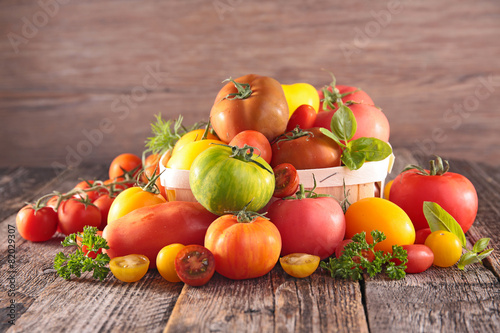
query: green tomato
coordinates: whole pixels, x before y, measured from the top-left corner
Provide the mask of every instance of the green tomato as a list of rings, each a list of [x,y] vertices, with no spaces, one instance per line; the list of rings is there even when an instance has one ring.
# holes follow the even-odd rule
[[[209,148],[199,154],[192,164],[189,179],[192,192],[197,201],[208,210],[215,214],[222,215],[234,211],[240,211],[248,204],[247,211],[260,211],[270,200],[274,191],[275,179],[272,169],[266,161],[257,155],[252,156],[241,154],[233,157],[233,151],[238,147],[223,146],[217,145]]]

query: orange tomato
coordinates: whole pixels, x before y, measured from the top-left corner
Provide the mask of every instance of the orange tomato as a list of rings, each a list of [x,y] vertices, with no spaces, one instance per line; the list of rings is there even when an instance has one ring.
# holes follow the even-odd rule
[[[299,278],[303,278],[309,276],[316,271],[317,267],[319,266],[320,258],[319,256],[301,253],[293,253],[280,258],[280,264],[284,271],[288,274],[294,277]]]
[[[118,179],[122,180],[125,172],[132,172],[134,176],[138,174],[141,170],[142,162],[141,158],[134,154],[129,153],[125,153],[119,155],[114,158],[110,165],[109,170],[109,178],[113,180]]]
[[[454,234],[450,232],[441,230],[433,231],[425,240],[425,245],[429,247],[432,251],[434,255],[434,259],[433,264],[440,267],[448,267],[452,266],[458,262],[462,254],[462,248],[461,243],[458,237]]]
[[[151,192],[146,191],[139,187],[132,187],[123,191],[115,198],[110,207],[108,214],[108,224],[133,211],[137,209],[142,207],[155,205],[166,202],[166,199],[160,194],[155,194]]]

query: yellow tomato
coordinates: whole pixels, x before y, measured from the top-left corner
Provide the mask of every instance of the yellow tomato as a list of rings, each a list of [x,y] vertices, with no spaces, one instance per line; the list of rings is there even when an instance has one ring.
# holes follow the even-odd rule
[[[390,200],[389,197],[391,187],[394,180],[390,180],[392,181],[387,182],[384,188],[383,195],[384,199]]]
[[[319,95],[316,88],[310,84],[306,83],[297,83],[289,85],[282,85],[283,90],[288,104],[289,112],[289,118],[293,113],[300,105],[307,104],[312,106],[316,112],[318,112],[320,100]]]
[[[155,194],[151,192],[146,191],[139,187],[131,187],[121,192],[114,200],[110,207],[108,215],[108,224],[129,213],[134,210],[142,207],[154,205],[167,202],[167,200],[160,194]]]
[[[190,170],[193,161],[200,153],[209,148],[214,144],[226,144],[223,142],[218,140],[208,139],[206,140],[196,141],[187,143],[179,150],[175,153],[173,153],[167,164],[168,168],[183,170]]]
[[[425,240],[425,245],[429,247],[432,251],[434,255],[434,259],[433,264],[440,267],[448,267],[452,266],[458,262],[462,254],[462,248],[461,243],[458,237],[454,234],[450,232],[441,230],[433,231]]]
[[[116,278],[121,281],[126,282],[135,282],[141,279],[147,272],[149,267],[150,261],[146,256],[137,254],[131,254],[121,257],[116,257],[111,260],[109,264],[111,271]]]
[[[404,245],[413,244],[415,240],[415,232],[413,224],[407,214],[397,205],[385,199],[374,197],[362,199],[350,205],[345,214],[346,224],[346,231],[345,238],[350,240],[356,233],[366,232],[366,237],[368,244],[374,241],[370,234],[374,229],[385,233],[386,239],[375,246],[375,250],[382,250],[388,252],[392,252],[392,245]]]
[[[172,154],[176,153],[178,151],[182,148],[188,143],[192,142],[199,141],[201,140],[205,131],[205,129],[197,129],[189,132],[185,134],[178,140],[173,149]],[[209,132],[208,133],[206,139],[213,140],[219,140],[219,138],[215,135]]]
[[[175,259],[178,253],[181,249],[185,247],[183,244],[175,243],[166,246],[161,249],[158,254],[156,260],[156,266],[159,273],[164,278],[168,281],[173,283],[181,281],[176,272],[175,267]]]
[[[280,262],[281,266],[286,273],[294,277],[303,278],[311,275],[317,268],[319,266],[320,258],[319,256],[301,253],[293,253],[280,258]]]

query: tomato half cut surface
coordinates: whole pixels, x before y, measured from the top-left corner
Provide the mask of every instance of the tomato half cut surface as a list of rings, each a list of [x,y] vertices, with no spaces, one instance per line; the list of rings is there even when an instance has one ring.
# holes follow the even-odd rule
[[[179,278],[185,283],[192,286],[201,286],[207,283],[213,275],[215,271],[215,260],[212,252],[203,246],[199,245],[188,245],[180,250],[177,255],[175,261],[175,269]]]
[[[138,254],[132,254],[124,256],[114,258],[109,262],[110,269],[114,276],[119,280],[125,282],[135,282],[140,280],[147,272],[149,268],[150,261],[146,256]]]
[[[275,177],[275,190],[273,194],[274,197],[282,198],[284,197],[294,195],[298,188],[300,180],[296,168],[292,164],[288,163],[282,163],[273,168],[273,170]]]
[[[316,271],[317,267],[319,266],[320,258],[319,256],[301,253],[293,253],[280,258],[280,263],[284,271],[291,276],[299,278],[303,278],[309,276]]]

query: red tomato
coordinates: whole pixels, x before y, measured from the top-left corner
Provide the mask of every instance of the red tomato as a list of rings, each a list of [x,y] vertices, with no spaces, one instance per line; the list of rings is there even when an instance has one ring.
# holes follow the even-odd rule
[[[160,172],[159,161],[160,163],[161,156],[157,154],[150,154],[146,159],[144,165],[144,172],[142,176],[142,181],[147,184],[149,178],[151,179],[154,175],[158,175]],[[166,199],[167,199],[165,188],[161,183],[161,180],[159,176],[155,183],[159,190],[161,195]]]
[[[374,105],[373,101],[369,95],[365,92],[355,87],[342,85],[336,85],[336,94],[331,98],[333,98],[332,102],[335,110],[339,107],[335,101],[339,96],[345,105],[348,102],[360,103]],[[322,89],[317,91],[320,98],[320,102],[319,111],[330,111],[333,110],[329,107],[325,110],[323,106],[323,101],[325,97]],[[328,89],[331,93],[333,90],[330,85]]]
[[[43,207],[37,210],[34,209],[32,205],[27,205],[19,211],[16,217],[16,224],[19,234],[25,239],[34,242],[41,242],[49,240],[53,236],[57,229],[58,223],[58,218],[57,214],[52,207]]]
[[[357,129],[355,134],[352,139],[353,140],[363,137],[374,137],[386,142],[389,142],[390,128],[388,120],[381,110],[373,105],[367,104],[352,104],[347,106],[353,111],[357,124]],[[334,111],[327,111],[318,113],[313,127],[323,127],[330,130],[331,128],[331,119],[336,110]]]
[[[293,195],[297,190],[299,186],[300,179],[297,171],[294,166],[288,163],[282,163],[273,168],[273,170],[275,177],[275,189],[273,195],[275,197],[281,198]]]
[[[93,203],[98,207],[101,214],[101,223],[99,227],[97,228],[102,231],[107,224],[108,214],[111,206],[115,198],[105,194],[96,199]]]
[[[272,155],[272,151],[271,146],[267,138],[260,132],[252,130],[245,130],[235,135],[229,143],[232,146],[236,146],[242,148],[246,144],[256,148],[253,154],[259,155],[268,163],[270,163]]]
[[[323,168],[340,166],[341,162],[341,151],[340,147],[337,143],[320,132],[319,128],[315,127],[301,133],[311,133],[290,140],[286,139],[275,141],[272,145],[272,159],[270,164],[273,168],[282,163],[291,163],[297,170],[302,169],[306,169]],[[294,132],[287,132],[287,135],[292,135]]]
[[[78,199],[83,199],[87,196],[91,202],[95,201],[102,193],[102,190],[96,190],[94,191],[89,191],[82,193],[76,193],[74,197]],[[75,187],[75,189],[79,189],[83,190],[91,188],[93,186],[94,182],[93,180],[85,180],[78,183]]]
[[[82,238],[78,236],[77,235],[76,240],[78,245],[83,247],[82,248],[83,253],[89,257],[95,259],[97,255],[97,254],[102,253],[102,248],[97,251],[97,253],[92,251],[89,252],[88,250],[88,246],[84,245],[82,246]],[[101,236],[102,238],[102,231],[98,230],[100,231],[97,231],[97,235]]]
[[[245,130],[255,130],[261,132],[270,141],[285,132],[289,116],[288,106],[283,89],[278,81],[273,78],[251,74],[233,80],[241,85],[240,90],[248,92],[246,96],[242,98],[232,98],[239,92],[234,82],[228,82],[219,92],[216,97],[212,108],[210,114],[211,123],[220,140],[224,142],[230,142],[236,134]]]
[[[268,220],[256,215],[252,221],[251,218],[245,219],[240,219],[234,215],[228,214],[220,217],[213,222],[207,230],[205,238],[205,246],[214,254],[216,270],[219,274],[231,279],[246,279],[259,277],[264,275],[271,271],[279,259],[281,248],[281,240],[280,233],[274,224]]]
[[[75,199],[68,199],[70,200],[63,201],[58,210],[59,225],[62,233],[66,235],[78,232],[83,232],[84,226],[88,226],[99,227],[101,223],[101,214],[98,208],[91,203],[85,203],[84,201]]]
[[[339,244],[335,250],[335,254],[336,258],[340,258],[340,257],[343,253],[344,247],[348,244],[352,242],[352,239],[345,239]],[[362,254],[364,258],[371,262],[375,259],[375,254],[371,251],[362,251]],[[360,258],[354,256],[353,261],[357,263],[361,262],[360,261]]]
[[[390,194],[390,200],[402,208],[408,215],[413,223],[416,231],[430,226],[428,224],[423,212],[423,203],[426,201],[434,202],[438,204],[446,211],[453,216],[460,225],[465,233],[467,232],[475,220],[478,208],[478,199],[476,191],[473,184],[464,176],[453,172],[447,172],[441,175],[432,175],[434,176],[420,174],[416,169],[411,169],[400,174],[396,177],[391,187]]]
[[[305,104],[300,106],[294,111],[289,120],[287,125],[286,132],[291,131],[298,126],[302,129],[308,129],[314,126],[314,123],[316,119],[317,113],[313,107],[307,104]]]
[[[142,163],[141,158],[136,155],[129,153],[121,154],[114,158],[110,165],[109,170],[109,178],[112,180],[117,179],[124,180],[124,173],[132,173],[133,178],[141,171]]]
[[[285,200],[279,200],[272,203],[268,209],[267,217],[276,225],[280,232],[282,240],[282,246],[281,255],[284,256],[293,253],[305,253],[319,256],[322,260],[332,255],[337,247],[342,241],[344,237],[346,225],[343,211],[336,199],[332,197],[318,197],[316,198],[308,198]]]
[[[407,268],[404,272],[412,274],[424,272],[426,270],[433,264],[434,259],[434,255],[431,249],[427,246],[423,244],[412,244],[410,245],[404,245],[402,246],[407,252],[408,263],[406,264]]]
[[[177,254],[175,261],[175,270],[180,280],[189,285],[194,286],[201,286],[207,283],[212,277],[215,271],[215,262],[214,255],[206,248],[200,245],[188,245],[181,249]]]
[[[427,238],[432,232],[430,228],[424,228],[416,231],[415,240],[415,244],[425,244],[425,241]]]

